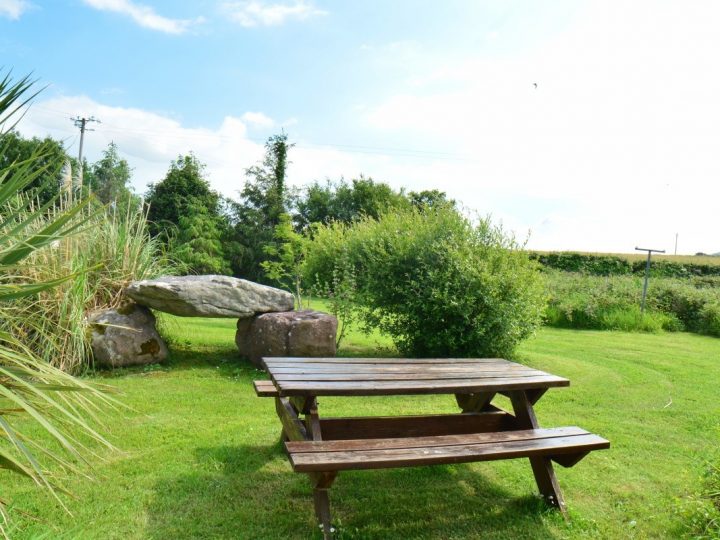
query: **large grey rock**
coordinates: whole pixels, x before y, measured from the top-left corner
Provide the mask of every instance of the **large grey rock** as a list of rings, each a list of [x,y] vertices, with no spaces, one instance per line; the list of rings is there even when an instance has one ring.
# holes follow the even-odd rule
[[[249,358],[254,364],[260,365],[262,356],[332,357],[336,355],[336,345],[337,319],[332,315],[317,311],[306,310],[263,314],[251,319],[240,319],[237,326],[236,343],[241,354]]]
[[[133,282],[126,289],[125,293],[139,304],[161,311],[181,316],[244,318],[260,313],[292,310],[294,306],[293,296],[286,291],[233,277],[216,275],[204,275],[200,276],[174,276]]]
[[[91,341],[95,364],[101,367],[121,367],[135,365],[142,365],[161,362],[167,358],[168,350],[165,344],[157,332],[155,325],[155,317],[148,308],[133,303],[129,303],[119,308],[102,310],[91,313],[88,317],[90,323]]]

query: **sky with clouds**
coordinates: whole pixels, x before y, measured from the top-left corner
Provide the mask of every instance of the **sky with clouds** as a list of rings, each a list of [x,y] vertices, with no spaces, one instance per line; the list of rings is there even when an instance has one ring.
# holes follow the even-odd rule
[[[173,158],[192,150],[205,165],[212,187],[233,198],[243,188],[243,170],[261,158],[267,137],[284,129],[296,145],[291,154],[290,181],[299,186],[315,180],[368,176],[408,190],[441,188],[468,209],[493,216],[536,249],[629,252],[637,245],[672,251],[678,233],[678,253],[719,252],[720,148],[720,2],[616,1],[408,0],[348,2],[323,0],[175,1],[165,0],[0,0],[0,58],[17,76],[31,72],[46,86],[18,128],[25,134],[60,138],[73,154],[78,148],[78,131],[69,118],[93,115],[101,120],[85,138],[85,156],[93,162],[112,140],[133,168],[134,188],[142,194],[147,184],[161,180]]]

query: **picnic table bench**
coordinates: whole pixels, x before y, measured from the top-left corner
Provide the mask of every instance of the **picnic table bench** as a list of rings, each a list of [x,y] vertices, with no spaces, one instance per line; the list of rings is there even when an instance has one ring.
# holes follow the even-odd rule
[[[282,425],[282,437],[293,471],[309,474],[313,487],[315,510],[325,538],[331,538],[331,520],[328,491],[339,471],[459,463],[518,458],[529,458],[538,489],[547,502],[565,514],[566,506],[553,469],[553,462],[570,468],[593,450],[610,448],[607,440],[577,427],[540,428],[533,407],[549,388],[569,386],[569,380],[502,359],[428,359],[290,358],[262,358],[271,380],[254,382],[257,396],[275,398],[276,411]],[[374,396],[454,394],[461,413],[445,414],[367,417],[320,417],[317,396]],[[492,400],[498,394],[508,396],[512,405],[512,413],[493,405]]]

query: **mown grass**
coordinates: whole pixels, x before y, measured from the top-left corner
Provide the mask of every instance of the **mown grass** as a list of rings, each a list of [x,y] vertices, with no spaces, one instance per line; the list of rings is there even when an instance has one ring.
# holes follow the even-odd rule
[[[572,518],[567,523],[531,494],[536,490],[529,465],[523,460],[462,465],[341,473],[330,496],[341,538],[675,538],[684,532],[679,499],[692,492],[703,465],[703,457],[718,444],[716,428],[720,411],[716,385],[720,372],[720,343],[719,339],[681,333],[651,335],[544,328],[518,351],[519,361],[570,378],[571,388],[551,390],[535,408],[544,426],[578,425],[609,438],[613,448],[593,454],[572,469],[557,468]],[[310,486],[305,477],[292,472],[278,442],[279,426],[271,399],[255,397],[251,382],[265,375],[237,357],[233,342],[234,320],[166,318],[163,326],[172,339],[169,365],[95,375],[92,379],[115,385],[133,410],[110,412],[105,419],[122,454],[103,454],[96,464],[96,483],[74,478],[68,484],[75,497],[66,501],[73,514],[69,516],[20,479],[4,473],[2,497],[42,519],[34,523],[15,514],[15,538],[181,538],[319,538],[313,516]],[[328,415],[403,414],[457,410],[451,397],[321,399],[321,410]],[[392,349],[383,336],[364,337],[352,332],[340,354],[388,354]]]

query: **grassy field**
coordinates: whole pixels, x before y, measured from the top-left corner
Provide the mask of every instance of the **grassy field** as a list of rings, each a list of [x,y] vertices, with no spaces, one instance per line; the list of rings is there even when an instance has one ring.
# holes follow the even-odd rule
[[[682,521],[676,511],[684,495],[693,491],[706,454],[718,444],[720,339],[687,334],[648,335],[544,328],[521,347],[518,358],[529,365],[570,378],[571,388],[551,390],[536,408],[541,424],[548,426],[579,425],[611,440],[612,450],[593,453],[573,469],[557,468],[572,518],[567,523],[532,495],[535,487],[529,464],[523,460],[341,474],[331,493],[334,516],[340,528],[340,538],[671,538],[682,534]],[[172,358],[168,365],[101,375],[92,378],[116,386],[132,410],[107,413],[105,420],[121,453],[104,453],[95,465],[96,482],[73,478],[66,483],[75,498],[63,497],[73,515],[67,514],[23,480],[4,472],[2,497],[43,520],[36,523],[15,515],[13,538],[181,539],[200,538],[320,538],[313,517],[310,486],[305,477],[292,472],[278,442],[279,428],[272,401],[254,396],[251,381],[265,375],[237,357],[233,342],[234,320],[168,319],[164,326],[171,339]],[[407,398],[321,399],[322,411],[331,415],[456,411],[452,397]],[[390,354],[391,345],[380,336],[364,337],[352,333],[342,354]]]

